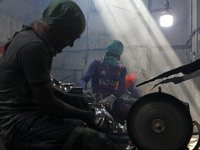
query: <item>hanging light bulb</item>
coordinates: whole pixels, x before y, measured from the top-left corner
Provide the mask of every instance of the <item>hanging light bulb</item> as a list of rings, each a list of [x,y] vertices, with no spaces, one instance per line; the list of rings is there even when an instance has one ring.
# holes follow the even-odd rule
[[[173,17],[171,13],[169,11],[169,4],[168,0],[165,0],[164,3],[164,10],[161,14],[160,19],[160,25],[163,27],[169,27],[173,25]]]
[[[161,16],[160,17],[160,25],[163,27],[169,27],[173,25],[173,18],[172,14],[171,14],[168,12],[162,12]]]

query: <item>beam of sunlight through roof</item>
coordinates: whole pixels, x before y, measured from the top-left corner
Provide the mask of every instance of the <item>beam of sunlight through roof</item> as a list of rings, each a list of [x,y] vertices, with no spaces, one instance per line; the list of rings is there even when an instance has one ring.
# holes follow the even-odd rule
[[[96,6],[99,13],[100,17],[103,21],[104,25],[109,33],[113,39],[117,39],[122,41],[124,43],[125,49],[121,59],[129,71],[134,72],[140,72],[140,70],[148,68],[148,71],[151,77],[156,76],[164,72],[182,65],[180,60],[175,52],[168,42],[158,26],[160,23],[156,23],[151,14],[144,4],[142,0],[108,0],[104,1],[100,0],[95,0]],[[191,81],[187,81],[187,83],[181,83],[181,86],[170,83],[162,86],[164,92],[171,93],[181,99],[188,101],[193,108],[194,100],[190,98],[195,94],[189,91],[193,91],[188,88],[188,84],[192,85],[194,83]],[[195,113],[192,108],[192,112],[193,116]]]

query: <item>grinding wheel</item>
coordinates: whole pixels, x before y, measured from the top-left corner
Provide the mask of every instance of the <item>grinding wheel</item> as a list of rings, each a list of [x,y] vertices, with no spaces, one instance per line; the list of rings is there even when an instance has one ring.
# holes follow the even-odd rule
[[[193,125],[191,116],[189,111],[189,107],[183,102],[172,96],[168,94],[159,92],[160,93],[152,93],[144,96],[138,99],[132,106],[129,112],[127,119],[127,127],[129,136],[133,144],[137,146],[141,150],[182,150],[186,149],[192,135],[193,129]]]

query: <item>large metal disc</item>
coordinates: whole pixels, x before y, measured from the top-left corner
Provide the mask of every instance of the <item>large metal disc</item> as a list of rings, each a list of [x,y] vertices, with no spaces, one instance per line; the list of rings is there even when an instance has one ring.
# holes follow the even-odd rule
[[[192,120],[190,115],[189,108],[183,102],[172,96],[168,94],[164,93],[153,93],[144,96],[137,100],[132,106],[130,110],[128,115],[127,122],[128,133],[133,144],[137,146],[141,150],[184,150],[189,142],[192,135],[193,127]]]

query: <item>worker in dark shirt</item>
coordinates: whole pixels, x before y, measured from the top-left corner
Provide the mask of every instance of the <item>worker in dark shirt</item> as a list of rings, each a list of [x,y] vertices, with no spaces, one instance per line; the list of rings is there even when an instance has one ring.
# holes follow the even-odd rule
[[[125,77],[127,72],[126,67],[118,63],[119,60],[122,53],[124,49],[123,43],[117,40],[114,40],[109,42],[106,48],[107,51],[103,59],[94,60],[90,65],[88,69],[84,75],[81,79],[79,83],[80,86],[87,90],[87,84],[91,78],[92,87],[92,91],[96,94],[102,94],[103,99],[101,103],[105,105],[107,109],[114,118],[115,120],[121,122],[119,123],[123,123],[125,119],[126,120],[128,112],[131,106],[124,101],[118,98],[124,93],[125,89]],[[117,87],[118,85],[117,90],[116,89],[116,85]]]
[[[105,134],[92,129],[87,126],[91,125],[95,126],[96,116],[95,112],[87,107],[81,109],[65,102],[77,100],[82,101],[86,101],[83,96],[65,94],[65,101],[63,101],[55,96],[52,84],[50,80],[51,78],[50,73],[53,57],[58,53],[62,52],[62,49],[68,46],[72,47],[75,40],[79,38],[84,31],[86,21],[83,13],[77,4],[70,0],[53,0],[44,11],[42,17],[33,21],[30,25],[24,25],[21,31],[15,33],[13,37],[1,47],[0,70],[0,135],[5,145],[8,150],[61,150],[62,148],[66,150],[76,149],[99,150],[114,149],[112,143]]]

